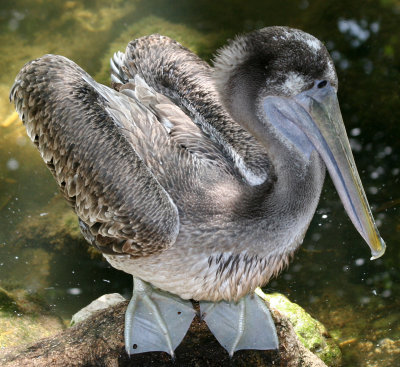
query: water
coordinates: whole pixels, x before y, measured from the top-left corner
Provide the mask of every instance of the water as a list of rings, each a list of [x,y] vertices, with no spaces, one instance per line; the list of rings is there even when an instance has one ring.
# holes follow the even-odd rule
[[[71,58],[102,83],[108,84],[108,60],[113,52],[124,49],[129,40],[143,35],[157,32],[176,39],[206,59],[227,39],[238,33],[270,25],[286,25],[306,30],[324,41],[334,58],[339,78],[339,100],[360,174],[381,233],[388,246],[385,256],[373,262],[369,261],[369,250],[348,219],[331,182],[327,179],[319,207],[302,246],[288,269],[266,287],[268,291],[278,291],[287,295],[324,323],[341,345],[346,366],[390,366],[399,358],[399,344],[396,352],[387,347],[387,342],[399,343],[400,330],[399,250],[400,226],[399,208],[400,150],[400,3],[394,0],[376,2],[354,1],[230,1],[116,1],[111,6],[109,1],[21,1],[2,1],[0,9],[0,286],[7,288],[24,288],[42,294],[55,311],[67,319],[76,311],[104,293],[117,292],[128,295],[131,288],[130,277],[111,268],[97,254],[88,254],[87,247],[77,232],[73,216],[64,203],[51,176],[33,145],[29,141],[8,100],[9,89],[15,76],[24,63],[46,53],[58,53]]]

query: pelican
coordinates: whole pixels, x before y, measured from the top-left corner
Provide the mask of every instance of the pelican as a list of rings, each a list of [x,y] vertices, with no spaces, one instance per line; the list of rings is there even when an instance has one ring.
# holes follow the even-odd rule
[[[99,84],[71,60],[58,55],[46,55],[25,65],[16,77],[10,95],[30,137],[55,178],[63,194],[78,216],[81,230],[87,241],[101,251],[112,266],[133,275],[135,288],[125,316],[125,342],[127,352],[165,351],[172,355],[186,333],[195,314],[190,299],[200,301],[200,313],[217,339],[231,356],[238,349],[276,349],[278,344],[275,328],[267,307],[254,292],[282,269],[302,242],[317,207],[327,168],[350,220],[371,249],[373,260],[385,252],[385,244],[378,232],[354,162],[337,100],[338,81],[333,62],[323,44],[316,38],[302,31],[285,27],[267,27],[235,38],[217,52],[212,67],[174,40],[157,34],[137,39],[128,44],[125,53],[117,52],[111,60],[112,88]]]

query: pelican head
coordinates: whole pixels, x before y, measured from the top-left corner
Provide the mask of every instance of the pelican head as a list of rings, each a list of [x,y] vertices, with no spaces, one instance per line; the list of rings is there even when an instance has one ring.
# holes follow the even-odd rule
[[[290,152],[290,156],[308,165],[312,152],[316,151],[325,164],[348,214],[355,227],[370,247],[373,259],[380,257],[385,251],[385,243],[380,236],[372,215],[353,157],[343,122],[337,98],[338,80],[332,60],[325,46],[316,38],[302,31],[285,27],[269,27],[238,37],[220,50],[215,59],[215,81],[222,102],[233,118],[249,131],[268,151],[272,159],[279,162],[279,157],[282,153],[282,145]]]

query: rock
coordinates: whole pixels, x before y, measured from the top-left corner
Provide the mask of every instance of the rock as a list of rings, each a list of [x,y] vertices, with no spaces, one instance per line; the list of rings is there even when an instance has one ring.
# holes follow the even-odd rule
[[[289,301],[286,297],[281,294],[275,293],[273,294],[264,294],[264,298],[268,302],[271,309],[274,309],[282,314],[289,319],[299,339],[305,347],[315,354],[329,366],[332,367],[340,366],[342,362],[342,356],[339,348],[324,326],[318,321],[314,319],[302,308],[298,305]]]
[[[91,316],[96,312],[117,304],[123,301],[126,301],[124,297],[117,293],[113,293],[111,294],[107,294],[102,296],[98,298],[82,309],[73,315],[71,321],[70,325],[72,326],[77,323],[83,321]]]
[[[102,299],[98,299],[88,306],[92,312],[97,306],[102,308],[111,303],[115,304],[99,311],[94,311],[86,320],[75,321],[75,325],[60,334],[41,340],[37,343],[27,348],[23,347],[18,350],[4,350],[0,355],[0,365],[5,366],[54,366],[77,365],[93,366],[97,365],[116,366],[204,366],[228,366],[233,364],[238,366],[324,367],[328,365],[307,349],[304,344],[311,345],[314,350],[319,342],[325,349],[327,343],[318,334],[326,332],[322,325],[305,313],[303,309],[287,300],[284,296],[277,294],[266,296],[270,302],[271,311],[277,330],[279,341],[279,351],[262,351],[244,350],[236,352],[233,358],[229,358],[228,354],[219,344],[208,329],[206,324],[196,316],[186,336],[176,351],[176,357],[173,361],[168,354],[160,352],[144,353],[128,357],[124,349],[123,333],[124,325],[124,315],[128,301],[120,302],[122,296],[112,294]],[[340,361],[338,357],[328,362],[329,366],[339,366]],[[295,332],[292,321],[301,335],[302,342]],[[3,298],[10,304],[7,294]],[[83,314],[88,315],[87,310]]]
[[[27,348],[23,347],[18,350],[4,350],[0,355],[0,365],[4,367],[55,366],[63,367],[68,365],[83,366],[175,366],[270,366],[293,367],[327,367],[322,361],[303,346],[296,335],[291,324],[287,318],[273,309],[272,314],[275,322],[280,343],[280,351],[262,351],[244,350],[236,352],[231,360],[228,354],[219,344],[208,329],[206,324],[196,316],[188,332],[183,341],[176,350],[176,356],[174,361],[168,354],[161,352],[145,353],[129,356],[125,352],[123,336],[124,326],[124,316],[128,301],[126,301],[97,312],[90,317],[59,334],[41,341]]]

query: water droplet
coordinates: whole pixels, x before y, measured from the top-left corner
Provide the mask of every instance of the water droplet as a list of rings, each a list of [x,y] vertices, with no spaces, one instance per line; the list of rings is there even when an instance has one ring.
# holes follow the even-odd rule
[[[79,288],[69,288],[68,290],[67,288],[67,293],[73,295],[78,295],[82,293],[82,290]]]
[[[362,304],[366,304],[370,302],[370,297],[364,296],[366,297],[361,297],[360,299],[360,303]]]
[[[360,266],[364,265],[365,261],[365,259],[363,258],[359,258],[355,260],[355,264],[358,266]]]
[[[321,238],[323,236],[319,233],[313,233],[311,237],[313,241],[319,241]]]
[[[371,173],[370,177],[373,179],[377,179],[379,176],[378,172],[375,171]]]
[[[351,149],[355,152],[360,152],[362,151],[362,147],[361,143],[357,140],[353,138],[350,138],[349,140],[351,147]]]
[[[286,280],[291,280],[292,279],[292,275],[287,273],[285,274],[284,274],[283,278]]]
[[[392,152],[392,148],[390,146],[386,146],[384,149],[384,153],[387,155],[390,155]]]
[[[299,5],[299,8],[302,10],[304,10],[308,8],[309,6],[309,2],[306,0],[302,0]]]
[[[19,167],[19,163],[15,158],[11,158],[7,161],[6,165],[8,169],[13,171],[18,169]]]
[[[377,22],[373,22],[370,24],[370,28],[373,33],[377,33],[379,31],[380,27],[380,26],[379,22],[375,21]]]
[[[300,264],[296,264],[292,266],[291,270],[294,272],[298,272],[302,269],[302,265]]]
[[[349,68],[350,64],[350,62],[346,59],[342,59],[339,63],[339,67],[343,70],[345,70]]]
[[[360,135],[361,133],[361,129],[359,128],[354,128],[350,130],[350,135],[355,137]]]
[[[382,292],[382,297],[386,298],[391,296],[392,293],[391,290],[387,289]]]

